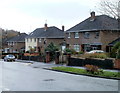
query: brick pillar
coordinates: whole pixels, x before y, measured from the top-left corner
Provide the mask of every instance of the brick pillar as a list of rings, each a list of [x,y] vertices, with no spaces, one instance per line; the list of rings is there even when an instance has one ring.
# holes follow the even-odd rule
[[[61,52],[57,51],[55,53],[55,64],[59,64],[59,59],[60,53]]]
[[[120,59],[115,59],[114,64],[114,68],[119,69],[120,69]]]
[[[69,52],[67,55],[67,64],[68,66],[70,61],[71,55]]]
[[[46,63],[50,62],[50,52],[48,51],[46,51]]]

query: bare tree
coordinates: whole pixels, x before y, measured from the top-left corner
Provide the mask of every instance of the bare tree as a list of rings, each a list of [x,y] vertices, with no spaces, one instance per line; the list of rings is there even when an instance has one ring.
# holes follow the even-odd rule
[[[99,8],[98,12],[102,13],[103,14],[104,14],[117,18],[117,19],[120,18],[120,0],[101,0],[100,5],[99,3]]]

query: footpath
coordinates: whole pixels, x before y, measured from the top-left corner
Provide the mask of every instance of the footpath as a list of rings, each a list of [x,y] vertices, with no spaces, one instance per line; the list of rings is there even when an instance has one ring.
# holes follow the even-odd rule
[[[35,68],[47,68],[60,66],[71,67],[75,68],[86,69],[84,67],[74,66],[66,66],[66,64],[55,64],[55,62],[54,61],[49,63],[41,62],[32,61],[28,60],[15,60],[18,62],[28,63],[33,64],[31,66]],[[115,70],[105,69],[101,69],[105,71],[115,72],[119,72],[119,70]]]

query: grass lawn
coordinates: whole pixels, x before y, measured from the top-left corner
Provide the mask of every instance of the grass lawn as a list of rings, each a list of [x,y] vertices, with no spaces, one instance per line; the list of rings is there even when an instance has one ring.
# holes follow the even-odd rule
[[[119,78],[120,78],[120,72],[113,72],[107,71],[103,71],[103,73],[96,73],[92,74],[92,73],[86,71],[86,69],[82,69],[70,67],[66,67],[60,66],[62,67],[52,67],[53,70],[65,71],[66,72],[71,72],[79,74],[84,74],[98,76],[110,77]]]

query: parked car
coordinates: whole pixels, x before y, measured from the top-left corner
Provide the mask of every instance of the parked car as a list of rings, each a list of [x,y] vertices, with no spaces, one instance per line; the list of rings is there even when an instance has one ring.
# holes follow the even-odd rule
[[[15,61],[15,56],[10,54],[8,56],[7,54],[4,58],[4,61]]]
[[[85,52],[89,54],[94,53],[106,53],[102,50],[91,50],[93,51]]]

